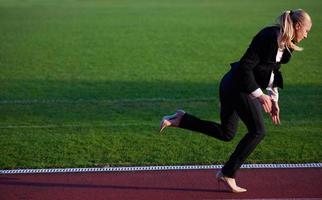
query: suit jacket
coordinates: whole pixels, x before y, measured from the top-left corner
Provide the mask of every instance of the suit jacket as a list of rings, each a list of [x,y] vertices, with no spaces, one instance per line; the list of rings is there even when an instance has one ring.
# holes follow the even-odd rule
[[[254,37],[246,52],[240,60],[240,61],[231,64],[234,72],[234,76],[237,86],[241,92],[251,93],[258,88],[264,89],[268,86],[272,70],[274,73],[274,79],[273,86],[276,87],[283,88],[283,78],[280,69],[281,64],[287,63],[291,58],[292,54],[292,50],[285,48],[282,58],[280,62],[276,62],[276,57],[278,49],[278,44],[277,40],[280,32],[280,28],[276,26],[271,26],[263,29]]]

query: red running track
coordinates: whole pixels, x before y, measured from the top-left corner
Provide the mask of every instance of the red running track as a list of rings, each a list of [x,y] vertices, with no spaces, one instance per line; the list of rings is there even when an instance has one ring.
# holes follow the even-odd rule
[[[173,199],[178,200],[188,200],[239,199],[322,199],[322,168],[304,168],[302,169],[241,169],[237,177],[238,184],[248,189],[246,193],[235,194],[227,192],[223,184],[220,188],[215,178],[215,170],[194,170],[160,171],[124,172],[80,173],[33,174],[0,175],[0,200],[109,200],[134,200],[138,199],[147,200],[158,200],[162,199],[169,200]]]

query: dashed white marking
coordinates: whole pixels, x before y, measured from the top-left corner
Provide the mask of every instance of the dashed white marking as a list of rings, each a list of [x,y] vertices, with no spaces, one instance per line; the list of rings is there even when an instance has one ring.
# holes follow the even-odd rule
[[[0,170],[0,174],[25,174],[46,173],[63,173],[96,172],[122,172],[145,171],[153,171],[176,170],[192,170],[215,169],[221,169],[224,165],[185,165],[183,166],[147,166],[125,167],[115,167],[93,168],[64,168],[42,169],[24,169],[4,170]],[[240,168],[255,169],[278,169],[301,168],[322,168],[322,163],[306,163],[302,164],[245,164]]]

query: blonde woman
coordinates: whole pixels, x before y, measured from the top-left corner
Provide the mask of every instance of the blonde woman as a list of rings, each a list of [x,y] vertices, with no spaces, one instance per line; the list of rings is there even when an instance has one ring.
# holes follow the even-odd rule
[[[284,11],[278,18],[276,25],[267,27],[261,30],[253,39],[247,50],[240,60],[232,64],[229,72],[225,74],[220,84],[220,94],[221,110],[220,112],[221,124],[215,122],[202,120],[181,110],[176,111],[173,115],[163,117],[160,126],[160,132],[167,127],[178,127],[202,133],[216,138],[223,141],[231,141],[235,136],[238,124],[239,118],[244,122],[249,132],[243,137],[230,157],[221,170],[217,172],[216,179],[220,182],[225,183],[232,192],[243,192],[248,191],[244,188],[237,186],[235,179],[236,173],[246,159],[255,149],[265,135],[265,130],[262,109],[269,114],[274,124],[280,124],[280,109],[278,103],[278,87],[283,89],[283,81],[280,66],[289,62],[293,51],[301,51],[302,47],[296,46],[299,42],[307,37],[312,25],[311,19],[307,12],[301,9]],[[263,89],[266,89],[268,95],[264,94]]]

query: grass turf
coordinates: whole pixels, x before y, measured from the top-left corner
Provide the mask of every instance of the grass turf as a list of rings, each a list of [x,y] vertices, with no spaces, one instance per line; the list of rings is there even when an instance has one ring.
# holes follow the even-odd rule
[[[286,83],[280,99],[282,126],[273,126],[267,117],[267,136],[247,161],[254,163],[299,162],[321,162],[322,130],[322,120],[321,76],[319,72],[321,49],[321,4],[320,0],[298,1],[276,1],[258,2],[253,0],[241,1],[180,1],[150,1],[144,0],[134,1],[82,1],[72,0],[60,1],[40,0],[19,1],[0,0],[0,101],[0,168],[78,167],[93,166],[196,164],[224,163],[247,129],[241,124],[234,142],[227,143],[196,133],[175,129],[166,130],[166,134],[161,136],[156,133],[162,115],[171,113],[177,108],[182,108],[202,118],[218,121],[218,82],[229,67],[229,63],[239,59],[253,36],[260,28],[273,23],[275,18],[285,9],[302,7],[312,15],[313,27],[308,39],[299,45],[305,47],[305,51],[295,54],[292,62],[282,67]],[[17,100],[25,101],[18,104]]]

